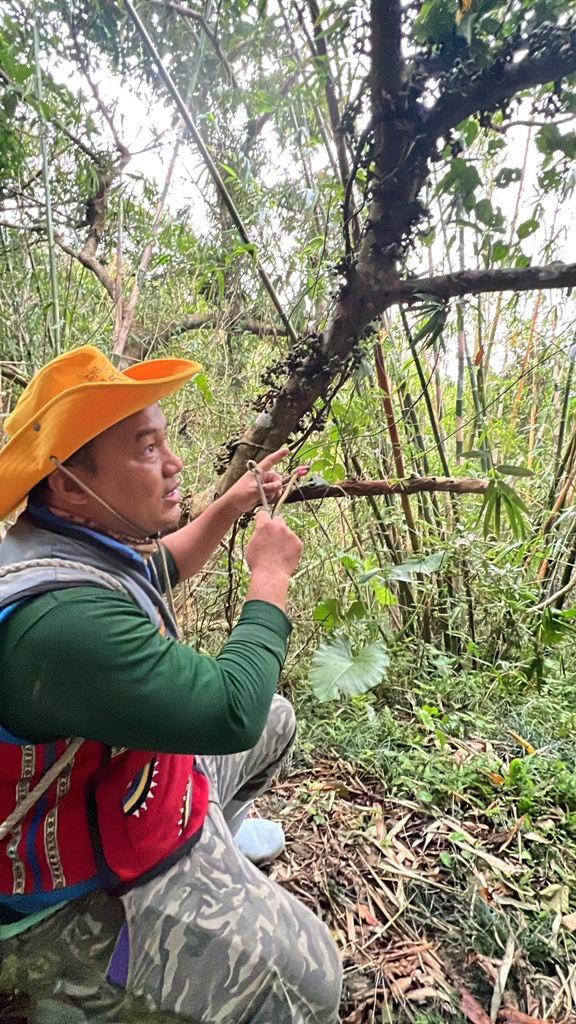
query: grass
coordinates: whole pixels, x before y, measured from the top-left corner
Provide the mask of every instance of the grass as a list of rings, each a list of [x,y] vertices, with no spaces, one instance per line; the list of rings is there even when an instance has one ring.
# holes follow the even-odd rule
[[[426,855],[416,841],[419,863],[431,865],[450,892],[407,881],[402,919],[418,934],[438,940],[449,978],[468,987],[488,1012],[495,981],[509,938],[515,954],[504,996],[526,1012],[572,1009],[563,1003],[562,990],[576,992],[576,920],[576,697],[576,674],[557,672],[537,687],[517,671],[459,671],[444,655],[408,660],[404,651],[394,662],[386,684],[368,694],[328,704],[317,704],[302,683],[292,693],[299,713],[301,764],[313,764],[318,755],[345,762],[378,778],[385,796],[418,807],[423,826],[431,819],[448,818],[453,829]],[[434,1007],[415,1015],[414,1008],[400,1001],[388,1019],[425,1024],[444,1019]],[[456,1006],[452,1020],[465,1020]],[[368,1015],[351,1019],[378,1021]],[[399,836],[410,849],[409,836]],[[465,840],[473,835],[475,847]]]

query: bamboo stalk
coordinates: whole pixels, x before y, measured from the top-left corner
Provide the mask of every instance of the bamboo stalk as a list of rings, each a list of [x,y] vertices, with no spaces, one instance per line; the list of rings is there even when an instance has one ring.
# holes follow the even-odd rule
[[[522,366],[522,370],[520,378],[518,382],[511,418],[510,425],[511,432],[514,433],[519,407],[523,392],[526,378],[526,373],[531,353],[542,293],[538,292],[536,298],[534,309],[532,317]]]
[[[532,368],[532,377],[531,386],[532,394],[530,414],[529,437],[528,441],[527,468],[531,470],[533,462],[536,437],[536,420],[538,404],[537,373],[537,369],[536,365],[537,359],[536,347],[534,353],[535,355],[534,364]]]
[[[145,47],[187,127],[217,189],[244,244],[255,249],[244,223],[209,152],[200,135],[188,108],[178,89],[164,65],[159,53],[130,0],[125,0],[125,6]],[[257,255],[254,259],[254,264],[264,286],[293,343],[297,342],[297,336],[284,309],[277,293],[265,269]]]
[[[45,209],[48,244],[51,303],[51,317],[50,330],[52,345],[56,356],[60,354],[60,319],[59,296],[57,270],[55,254],[55,242],[47,145],[47,126],[43,106],[43,96],[42,73],[40,63],[40,50],[38,25],[35,20],[33,27],[33,36],[39,123],[45,199]]]
[[[508,244],[510,247],[513,244],[520,207],[520,202],[525,180],[528,157],[530,149],[532,127],[530,125],[527,135],[523,161],[514,210],[510,228]],[[485,369],[487,375],[489,366],[497,329],[501,314],[503,303],[503,292],[498,293],[495,312],[490,331],[489,338],[486,350]]]
[[[424,374],[421,363],[406,316],[404,308],[402,306],[400,310],[404,328],[418,376],[436,444],[437,450],[445,477],[450,475],[450,473],[443,442],[437,420],[430,397],[428,383]]]
[[[374,348],[378,383],[382,393],[382,398],[386,421],[391,442],[394,462],[398,477],[405,477],[404,461],[393,407],[389,379],[384,364],[381,342],[377,342]],[[417,553],[420,549],[419,538],[408,496],[401,492],[401,502],[413,551]]]

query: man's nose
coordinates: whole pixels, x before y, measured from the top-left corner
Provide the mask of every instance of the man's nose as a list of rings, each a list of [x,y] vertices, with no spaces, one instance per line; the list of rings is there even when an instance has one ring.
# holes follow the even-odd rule
[[[169,476],[181,472],[183,468],[183,462],[178,456],[169,449],[167,449],[167,452],[163,467],[164,471],[164,475]]]

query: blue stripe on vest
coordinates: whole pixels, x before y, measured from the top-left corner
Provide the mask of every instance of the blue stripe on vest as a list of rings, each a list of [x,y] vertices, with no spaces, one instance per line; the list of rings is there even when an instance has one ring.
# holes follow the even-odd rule
[[[30,914],[50,906],[80,897],[103,886],[99,877],[94,875],[91,879],[68,886],[62,889],[39,893],[35,895],[31,894],[25,895],[14,895],[0,894],[0,905],[10,910],[23,915]]]
[[[42,892],[42,882],[41,871],[35,846],[35,842],[39,826],[43,819],[47,806],[47,795],[45,792],[36,803],[33,816],[26,839],[26,851],[27,859],[32,871],[34,882],[34,889],[35,893]],[[42,777],[56,761],[56,746],[53,742],[44,746],[44,762],[42,770]]]

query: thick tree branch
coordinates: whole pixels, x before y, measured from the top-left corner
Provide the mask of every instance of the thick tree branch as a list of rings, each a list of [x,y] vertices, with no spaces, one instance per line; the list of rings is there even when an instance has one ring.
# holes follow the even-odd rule
[[[331,484],[313,483],[295,484],[285,501],[285,504],[321,500],[327,498],[361,498],[399,494],[409,494],[441,492],[457,494],[471,494],[484,495],[489,485],[489,480],[480,478],[421,477],[411,477],[400,480],[344,480]],[[213,487],[201,492],[187,496],[185,517],[187,521],[197,518],[215,499]],[[218,486],[218,492],[223,493],[224,488]]]
[[[402,4],[399,0],[371,0],[372,49],[371,80],[374,117],[377,117],[383,96],[394,97],[398,94],[403,82],[405,66],[402,56],[402,32],[401,28]]]
[[[62,250],[71,256],[92,272],[102,285],[113,300],[115,299],[115,285],[114,280],[103,266],[99,262],[95,257],[90,255],[83,250],[77,251],[72,247],[66,244],[60,235],[55,235],[55,240]]]
[[[411,477],[392,482],[388,479],[374,480],[345,480],[330,484],[313,483],[296,485],[286,500],[286,503],[320,499],[330,497],[361,497],[383,495],[441,492],[460,494],[470,493],[477,494],[484,494],[489,486],[489,480],[477,478],[422,477]]]
[[[305,367],[290,376],[264,418],[258,416],[238,445],[228,470],[218,483],[220,494],[244,471],[246,460],[273,451],[282,446],[317,400],[327,395],[332,373],[327,369],[332,359],[345,360],[353,350],[364,329],[387,308],[400,302],[409,302],[417,292],[429,292],[441,299],[488,291],[541,289],[576,286],[576,265],[553,264],[544,267],[489,271],[465,271],[443,277],[402,281],[389,267],[378,270],[378,262],[373,259],[371,263],[367,261],[364,275],[355,274],[337,302],[332,319],[324,331],[322,340],[323,368],[315,372]]]
[[[29,382],[29,377],[23,373],[15,364],[4,361],[0,361],[0,378],[5,377],[12,380],[19,385],[25,388]]]
[[[240,317],[228,320],[219,312],[203,314],[199,313],[186,316],[176,323],[160,329],[157,333],[155,339],[157,343],[165,344],[171,339],[192,331],[210,327],[221,327],[226,330],[231,331],[246,332],[258,337],[265,337],[286,336],[286,329],[279,325],[265,323]]]
[[[539,290],[557,288],[570,288],[576,286],[576,263],[568,264],[554,262],[544,266],[517,268],[506,268],[475,271],[462,271],[434,277],[407,279],[392,287],[384,287],[381,294],[386,308],[401,303],[414,301],[424,293],[437,299],[446,301],[452,298],[491,292]]]
[[[556,82],[576,71],[576,24],[572,21],[563,26],[550,27],[545,38],[543,32],[544,26],[523,41],[518,52],[520,59],[493,66],[474,76],[464,75],[442,94],[424,121],[426,135],[431,139],[439,138],[466,118],[480,110],[493,110],[523,90],[548,82]],[[527,56],[520,56],[527,49]]]

